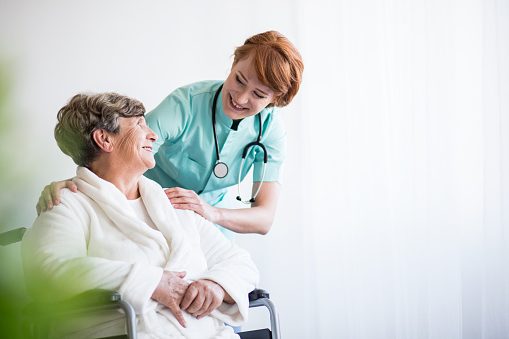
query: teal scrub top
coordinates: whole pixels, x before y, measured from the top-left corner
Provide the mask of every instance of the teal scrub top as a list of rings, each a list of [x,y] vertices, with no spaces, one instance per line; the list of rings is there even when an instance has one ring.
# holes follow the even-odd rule
[[[212,124],[212,107],[214,96],[223,81],[202,81],[179,88],[166,97],[157,107],[146,115],[147,125],[159,136],[153,147],[155,154],[156,166],[144,174],[165,188],[180,187],[195,191],[208,203],[215,206],[222,200],[228,187],[236,185],[240,169],[242,180],[254,165],[253,182],[262,181],[263,152],[258,146],[250,148],[242,169],[240,168],[244,146],[258,138],[259,126],[258,117],[253,116],[243,119],[235,130],[231,129],[233,120],[224,114],[220,93],[217,101],[216,114],[216,129],[221,161],[228,165],[229,171],[225,178],[217,178],[212,172],[217,159]],[[265,145],[268,155],[268,162],[266,166],[264,182],[279,181],[280,169],[285,156],[286,144],[286,134],[274,108],[264,108],[260,113],[262,120],[262,133],[261,142]]]

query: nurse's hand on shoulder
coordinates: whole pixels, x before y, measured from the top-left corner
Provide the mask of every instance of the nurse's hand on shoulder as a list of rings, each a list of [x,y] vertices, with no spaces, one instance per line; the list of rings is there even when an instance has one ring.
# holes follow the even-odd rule
[[[77,185],[70,179],[61,181],[55,182],[50,183],[49,185],[45,186],[39,198],[36,208],[38,215],[44,211],[52,209],[54,205],[60,204],[60,190],[64,188],[68,188],[73,192],[78,192]]]
[[[171,203],[176,209],[191,210],[195,212],[213,223],[217,223],[219,217],[219,213],[218,209],[210,205],[203,200],[199,196],[196,192],[178,187],[169,188],[164,190]]]

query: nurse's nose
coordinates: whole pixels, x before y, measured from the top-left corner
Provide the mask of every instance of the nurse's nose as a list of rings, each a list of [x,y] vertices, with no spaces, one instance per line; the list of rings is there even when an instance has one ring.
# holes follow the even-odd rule
[[[242,105],[247,103],[249,98],[249,91],[247,90],[246,90],[239,92],[239,95],[237,96],[237,100],[236,100],[238,104]]]

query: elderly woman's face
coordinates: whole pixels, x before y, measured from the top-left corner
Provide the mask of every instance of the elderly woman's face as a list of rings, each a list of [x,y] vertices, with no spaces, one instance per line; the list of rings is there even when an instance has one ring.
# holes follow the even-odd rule
[[[138,167],[144,171],[155,166],[154,156],[152,150],[152,144],[157,140],[157,136],[146,124],[144,116],[139,117],[125,118],[121,117],[119,118],[120,130],[119,134],[115,136],[115,149],[119,154],[127,166]]]

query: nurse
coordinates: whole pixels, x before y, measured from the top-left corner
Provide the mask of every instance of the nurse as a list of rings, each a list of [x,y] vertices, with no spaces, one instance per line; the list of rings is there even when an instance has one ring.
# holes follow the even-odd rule
[[[153,148],[155,154],[156,166],[144,174],[164,187],[169,187],[165,191],[174,208],[192,210],[217,225],[226,236],[230,237],[232,232],[266,234],[271,228],[280,192],[280,171],[285,155],[286,135],[276,108],[288,105],[297,93],[302,79],[303,63],[300,54],[290,41],[278,32],[270,31],[249,37],[243,45],[235,49],[231,72],[225,81],[202,81],[179,88],[167,96],[146,118],[148,125],[159,137]],[[237,190],[237,199],[246,203],[246,208],[231,209],[224,205],[225,196],[229,187],[237,185],[247,174],[253,168],[253,185],[251,194]],[[49,184],[43,191],[37,207],[39,212],[59,203],[59,188],[68,187],[75,192],[76,186],[70,180]]]

